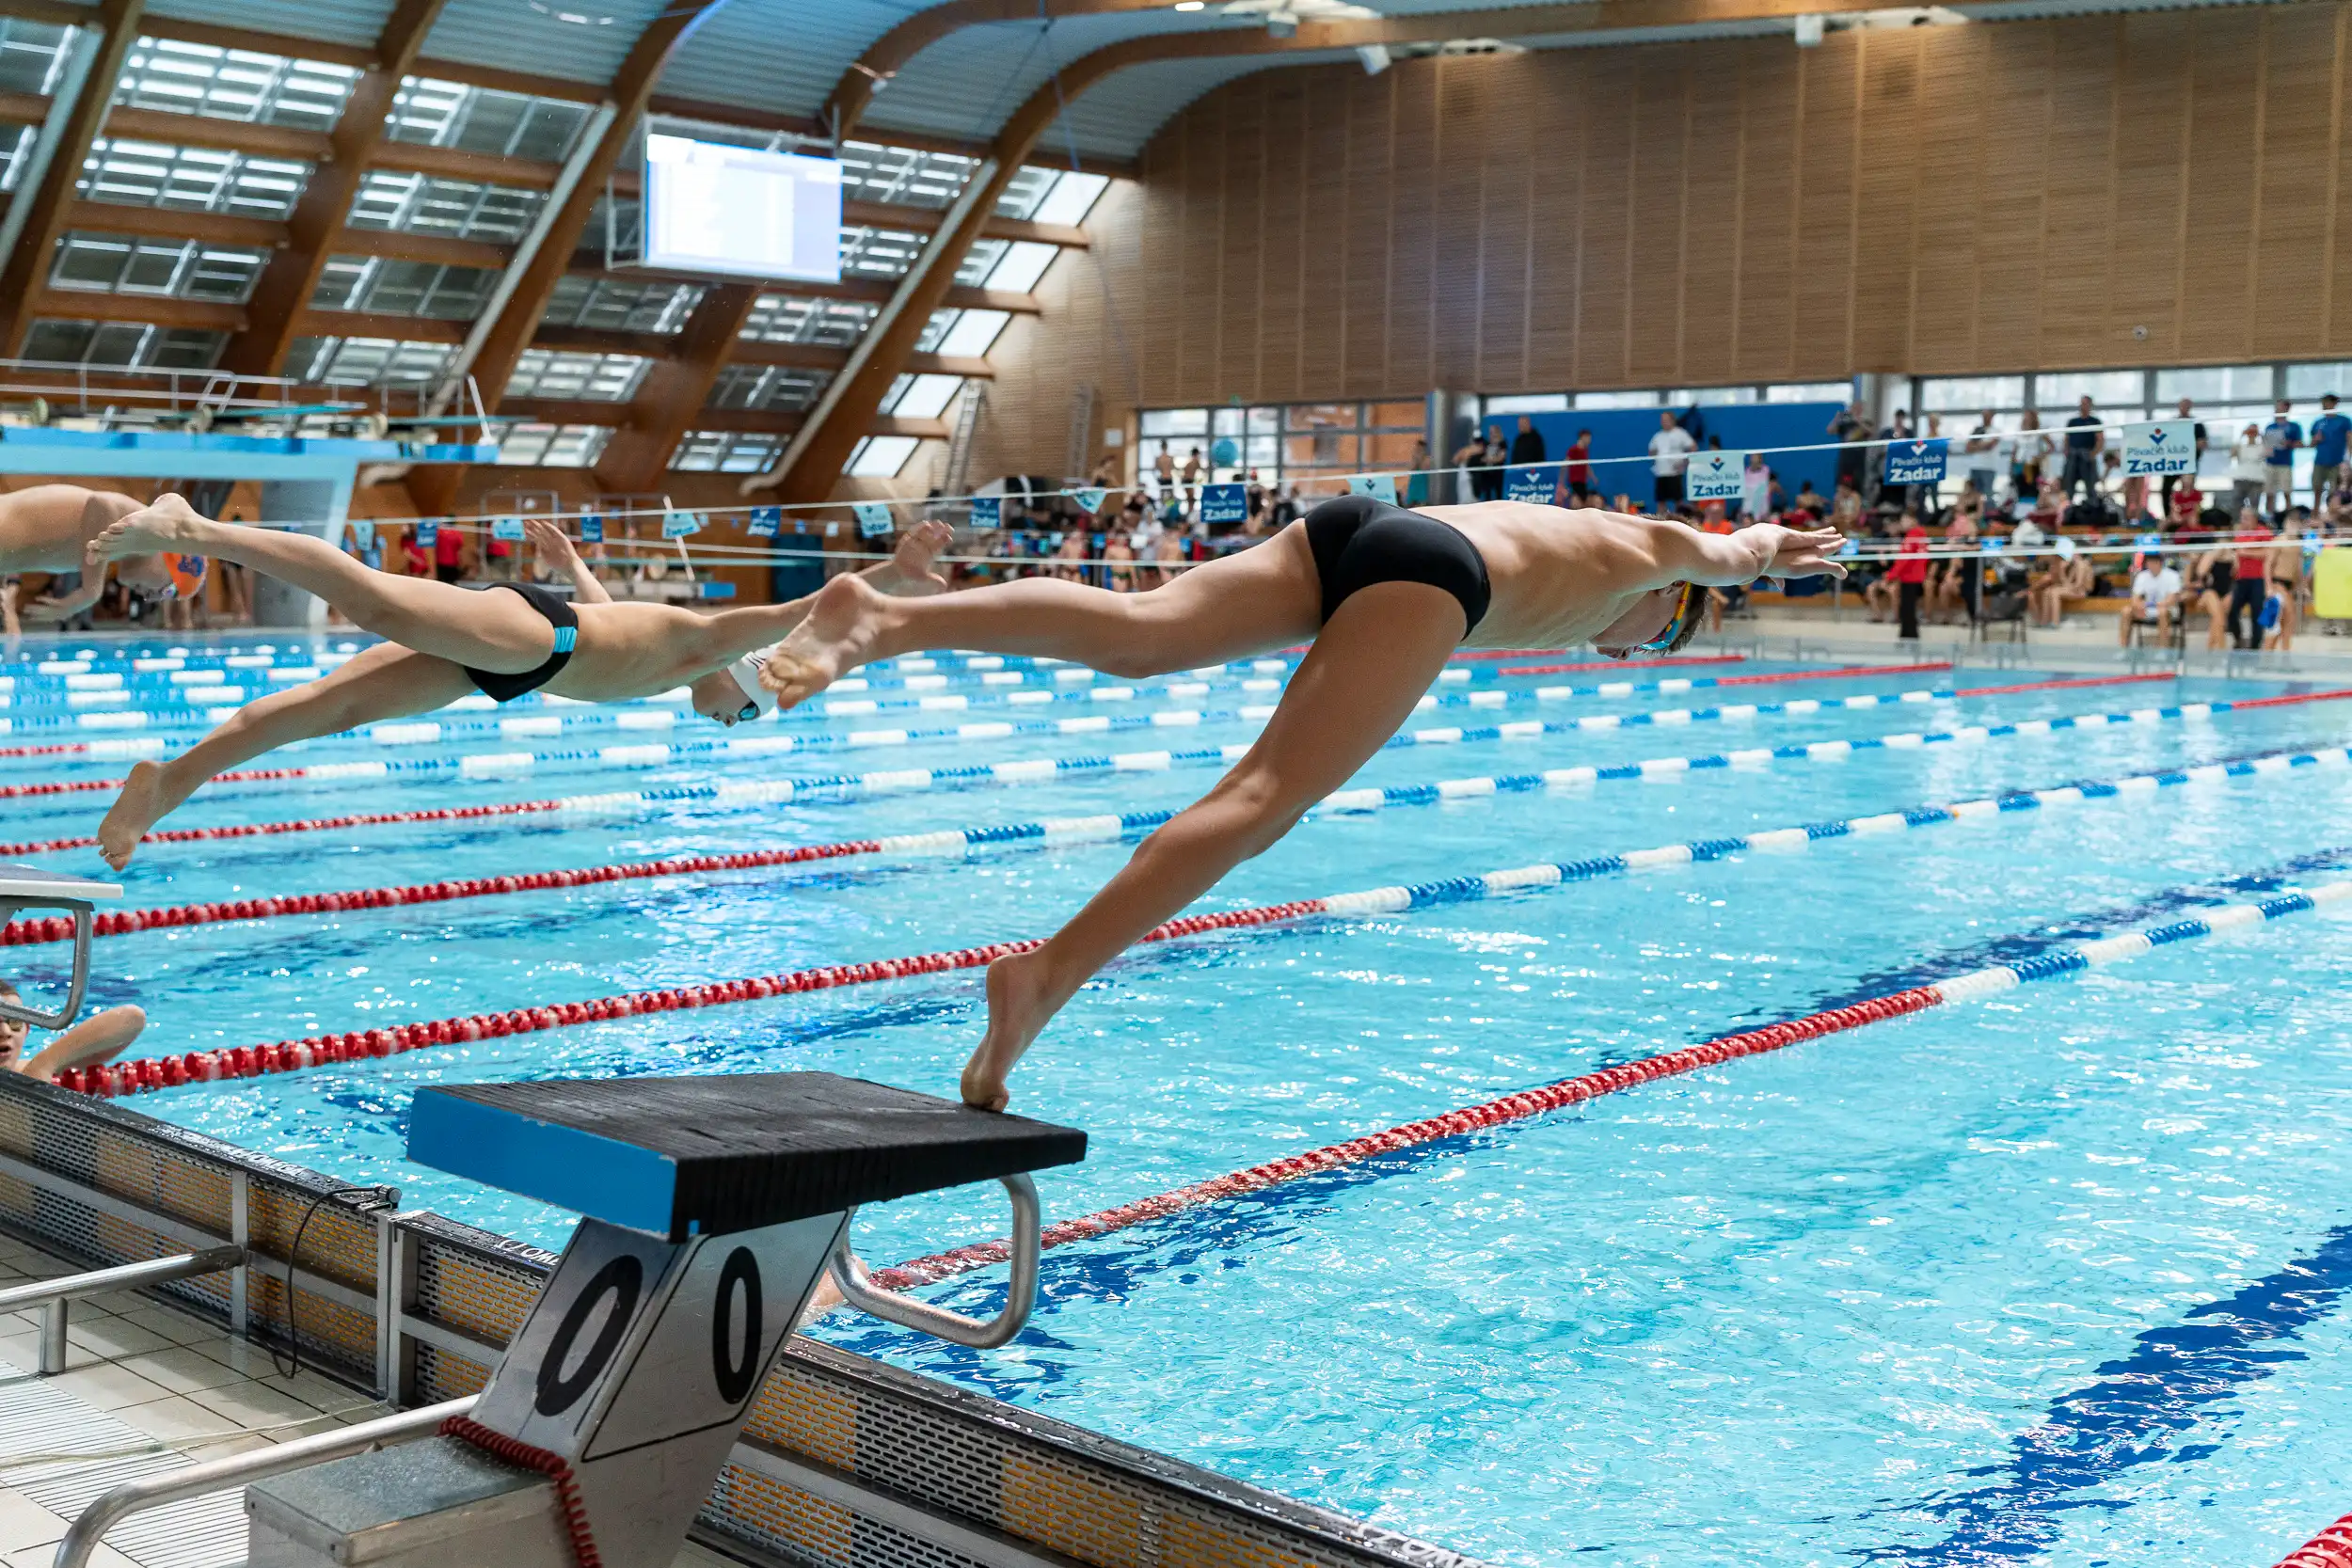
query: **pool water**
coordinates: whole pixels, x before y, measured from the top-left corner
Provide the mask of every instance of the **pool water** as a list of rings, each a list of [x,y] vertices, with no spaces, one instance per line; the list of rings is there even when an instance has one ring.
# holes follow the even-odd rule
[[[1611,1096],[1579,1108],[1415,1148],[1048,1253],[1040,1310],[1014,1346],[976,1354],[838,1313],[819,1338],[1500,1563],[1549,1563],[1580,1551],[1634,1563],[2266,1563],[2351,1505],[2352,1357],[2342,1297],[2352,1285],[2350,930],[2324,911]],[[1014,1078],[1015,1109],[1089,1131],[1089,1160],[1039,1180],[1049,1222],[1653,1053],[2352,871],[2352,770],[2305,768],[1634,873],[1369,918],[1321,918],[1172,942],[1125,958],[1073,1001]],[[970,945],[1049,932],[1122,862],[1124,844],[1025,844],[143,933],[101,942],[97,998],[146,1006],[157,1055]],[[1316,815],[1203,903],[1237,909],[2352,740],[2352,703],[2321,703]],[[977,971],[565,1029],[135,1100],[135,1109],[552,1247],[569,1217],[404,1162],[405,1107],[419,1085],[517,1077],[825,1069],[948,1094],[981,1023]],[[872,799],[435,823],[146,847],[124,879],[132,907],[371,886],[1183,805],[1215,771],[1097,772]],[[2065,690],[1384,750],[1358,782],[1378,786],[2276,694],[2277,686],[2204,681]],[[222,785],[199,795],[170,827],[1240,741],[1250,725],[1215,721],[1182,734],[1024,736],[632,770],[544,768],[525,778]],[[1962,673],[1598,699],[1416,719],[1414,727],[2031,680]],[[862,1213],[858,1247],[876,1265],[1000,1233],[1002,1199],[973,1189]],[[7,801],[7,839],[87,832],[106,796]],[[501,745],[478,735],[393,752],[362,737],[315,743],[284,762],[454,754]],[[121,764],[24,757],[11,780],[111,777]],[[1001,1269],[934,1289],[963,1310],[993,1311]],[[9,952],[19,978],[56,979],[62,947]],[[785,733],[843,736],[870,718],[789,721]],[[44,861],[97,873],[87,850]]]

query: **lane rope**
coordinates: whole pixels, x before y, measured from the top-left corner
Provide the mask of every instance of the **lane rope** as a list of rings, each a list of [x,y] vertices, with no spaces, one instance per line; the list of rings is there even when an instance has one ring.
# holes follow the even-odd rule
[[[2275,1568],[2352,1568],[2352,1513],[2347,1513],[2281,1560]]]
[[[1801,850],[1820,840],[1903,831],[2082,801],[2140,796],[2165,788],[2241,777],[2277,777],[2302,767],[2352,768],[2352,747],[2313,752],[2271,752],[2241,760],[1969,800],[1596,857],[1175,918],[1145,933],[1138,943],[1154,943],[1213,931],[1267,927],[1311,916],[1360,917],[1390,914],[1668,866],[1720,861],[1747,850]],[[649,1012],[687,1010],[975,968],[1043,944],[1034,937],[973,947],[515,1009],[103,1065],[60,1075],[57,1083],[88,1093],[114,1097],[199,1082],[244,1079],[437,1046],[565,1027]]]
[[[1041,1233],[1045,1248],[1103,1236],[1210,1202],[1235,1197],[1399,1151],[1535,1117],[1634,1087],[1954,1003],[1980,1000],[2025,985],[2054,979],[2221,932],[2247,929],[2352,899],[2352,879],[2249,903],[2219,906],[2205,914],[2060,948],[2017,963],[1980,969],[1844,1006],[1665,1052],[1224,1175],[1053,1225]],[[951,1249],[875,1272],[875,1282],[897,1291],[930,1284],[1009,1259],[1009,1242],[1002,1238]],[[2280,1568],[2352,1568],[2352,1515],[2314,1540],[2338,1555],[2291,1556]]]
[[[1119,774],[1227,766],[1246,756],[1252,742],[1232,742],[1218,747],[1041,758],[944,768],[898,768],[814,777],[715,782],[458,807],[425,808],[151,832],[141,843],[215,842],[367,827],[484,821],[503,817],[550,815],[630,816],[693,805],[742,810],[781,804],[842,805],[877,798],[990,785],[1019,785],[1100,773]],[[1459,743],[1623,727],[1629,718],[1667,724],[1692,721],[1692,710],[1667,710],[1661,714],[1588,717],[1556,723],[1531,721],[1471,731],[1458,728],[1408,732],[1382,746]],[[2201,718],[2239,709],[2332,699],[2329,693],[2257,700],[2234,705],[2201,704],[2136,710],[2123,716],[2080,716],[2070,723],[2089,728],[2113,721],[2148,722]],[[1730,765],[1731,758],[1786,755],[1829,756],[1872,743],[1866,740],[1735,752],[1719,759],[1656,759],[1656,771],[1678,770],[1671,763],[1708,767]],[[0,845],[0,857],[56,852],[91,847],[97,839],[82,835]],[[1950,734],[1960,738],[2042,733],[2057,721],[2023,721],[2013,726],[1965,726]],[[1573,782],[1636,776],[1645,764],[1633,764],[1636,773],[1597,768]],[[1787,711],[1817,711],[1820,705],[1801,701],[1780,705]],[[1728,710],[1708,710],[1709,719],[1735,717]],[[324,765],[358,768],[366,765]]]
[[[854,731],[846,736],[754,736],[704,741],[658,742],[548,752],[491,752],[439,757],[313,764],[294,768],[230,770],[215,776],[203,785],[246,783],[377,781],[399,776],[420,779],[504,777],[549,767],[587,766],[637,769],[667,766],[691,757],[723,761],[945,740],[993,740],[1032,734],[1074,734],[1264,721],[1276,711],[1272,704],[1232,709],[1168,709],[1143,715],[1095,715],[1054,720],[973,722],[936,729]],[[1884,705],[2137,683],[2172,676],[2130,675],[2036,683],[2021,687],[1928,689],[1695,709],[1669,709],[1557,721],[1527,721],[1472,730],[1443,728],[1405,732],[1383,745],[1431,744],[1621,728],[1818,713],[1827,707],[1858,710]],[[0,785],[0,799],[29,799],[119,789],[124,781],[119,778]],[[114,742],[107,757],[162,754],[161,740]]]
[[[825,860],[888,854],[940,854],[1018,843],[1067,845],[1109,842],[1162,826],[1178,813],[1168,809],[964,827],[770,850],[707,854],[401,886],[281,895],[99,913],[92,924],[98,938],[224,923],[401,907],[702,873],[775,867]],[[1698,756],[1663,757],[1608,767],[1582,766],[1530,772],[1336,791],[1314,805],[1313,814],[1360,814],[1395,806],[1422,805],[1722,768],[1767,767],[1777,761],[1826,761],[1870,750],[1900,750],[2175,720],[2192,720],[2232,711],[2231,704],[2059,717],[1938,732],[1905,732],[1854,739],[1804,743]],[[47,916],[0,926],[0,947],[70,941],[74,927],[67,916]],[[2261,701],[2264,705],[2352,699],[2350,689]],[[1132,753],[1109,759],[1114,766],[1210,753]]]
[[[1165,709],[1150,714],[1090,715],[1050,720],[977,721],[927,730],[887,729],[852,730],[846,735],[741,736],[701,742],[668,741],[629,748],[593,748],[540,753],[479,752],[488,772],[490,758],[501,764],[523,757],[557,763],[667,750],[658,763],[678,756],[717,753],[763,754],[914,743],[938,739],[994,739],[1018,734],[1075,733],[1270,717],[1273,704],[1226,710]],[[2078,677],[1956,689],[1950,688],[1693,710],[1697,718],[1744,718],[1756,713],[1809,713],[1826,706],[1867,707],[1893,702],[1922,702],[2175,680],[2178,674],[2169,673]],[[136,736],[31,746],[0,747],[0,757],[76,756],[93,760],[123,760],[163,756],[170,747],[161,736]],[[447,770],[468,760],[461,756],[382,764],[392,770]],[[1630,725],[1654,717],[1636,713],[1616,721]],[[1607,727],[1607,721],[1585,720],[1584,727]]]

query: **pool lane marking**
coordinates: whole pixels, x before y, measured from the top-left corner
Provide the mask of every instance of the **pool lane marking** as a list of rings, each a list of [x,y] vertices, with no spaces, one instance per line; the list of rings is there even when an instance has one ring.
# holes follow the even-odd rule
[[[903,699],[817,699],[790,712],[771,714],[762,723],[866,716],[891,711],[961,711],[993,706],[1025,706],[1073,702],[1106,704],[1144,700],[1184,700],[1208,694],[1207,681],[1178,681],[1152,688],[1126,685],[1092,686],[1065,691],[1020,690],[993,694],[952,693]],[[1740,677],[1686,677],[1662,680],[1423,695],[1416,712],[1443,706],[1495,707],[1591,697],[1615,699],[1642,692],[1670,692],[1716,687],[1728,678],[1744,685],[1844,676],[1860,677],[1924,673],[1953,668],[1948,661],[1879,666],[1860,666]],[[370,726],[369,735],[385,744],[431,744],[454,734],[554,735],[577,728],[664,729],[679,721],[680,715],[666,708],[613,712],[567,713],[515,719],[386,723]],[[150,714],[137,709],[28,718],[0,717],[0,736],[53,729],[133,730],[149,728]],[[220,722],[239,711],[232,706],[201,710],[203,722]],[[1267,679],[1264,689],[1279,689],[1281,682]],[[191,723],[151,727],[192,727]]]
[[[2347,1513],[2280,1560],[2275,1568],[2352,1568],[2352,1513]]]
[[[1942,980],[1628,1062],[1194,1183],[1048,1227],[1042,1234],[1046,1248],[1095,1238],[1217,1200],[1237,1196],[1406,1149],[1566,1109],[1619,1091],[1943,1006],[1981,999],[2222,932],[2252,928],[2292,915],[2352,900],[2352,879],[2249,903],[2219,906],[2200,916],[2063,946],[2040,957],[1955,974]],[[1000,1239],[948,1250],[876,1272],[875,1282],[899,1290],[936,1282],[1007,1259],[1009,1243]]]
[[[1275,711],[1271,705],[1232,710],[1170,710],[1147,715],[1096,716],[1021,722],[982,722],[925,731],[862,731],[844,736],[756,736],[701,742],[641,744],[549,752],[477,752],[455,757],[356,761],[224,772],[206,782],[212,784],[379,781],[394,777],[478,779],[530,772],[544,763],[643,769],[696,758],[720,761],[913,744],[936,740],[996,740],[1025,734],[1086,734],[1146,728],[1187,728],[1232,722],[1264,722]],[[1692,709],[1662,709],[1618,715],[1589,715],[1567,721],[1525,721],[1493,726],[1433,728],[1404,732],[1384,743],[1384,748],[1526,738],[1636,727],[1810,715],[1831,710],[2135,683],[2167,676],[2098,677],[2011,687],[1931,689]],[[29,799],[119,789],[124,780],[112,778],[0,786],[0,799]],[[2351,696],[2348,690],[2207,705],[2184,705],[2181,711],[2217,712]],[[1100,758],[1049,759],[1066,770],[1086,771],[1100,767]],[[160,740],[142,755],[161,754]],[[1207,755],[1205,752],[1181,753],[1188,759]],[[1236,756],[1247,747],[1222,749]]]
[[[1803,849],[1819,840],[1912,829],[2239,777],[2276,777],[2305,767],[2352,768],[2352,747],[2314,752],[2270,752],[2241,760],[1939,804],[1560,863],[1549,863],[1446,879],[1177,917],[1142,935],[1138,943],[1158,942],[1216,930],[1266,927],[1315,916],[1359,917],[1394,913],[1662,867],[1722,860],[1749,849]],[[692,1009],[980,967],[1043,944],[1032,937],[979,946],[559,1004],[111,1064],[59,1083],[104,1095],[134,1093],[193,1082],[247,1078],[435,1046],[564,1027],[648,1012]],[[2048,960],[2036,959],[2010,967],[2021,973]]]
[[[1217,747],[1043,758],[940,769],[907,768],[809,778],[700,784],[468,807],[427,808],[151,832],[142,843],[212,842],[369,826],[405,825],[551,814],[631,815],[698,802],[739,809],[781,804],[846,804],[881,798],[992,784],[1022,784],[1076,776],[1140,773],[1232,765],[1248,753],[1249,741]],[[1410,785],[1340,791],[1319,802],[1320,810],[1349,811],[1634,779],[1724,768],[1765,767],[1781,760],[1827,760],[1870,750],[1900,750],[2083,728],[2204,719],[2237,710],[2352,698],[2352,689],[2237,703],[2198,704],[1865,737],[1738,750],[1727,753],[1653,758],[1625,765],[1590,766]],[[1031,823],[895,836],[878,852],[1039,836]],[[1563,724],[1503,725],[1487,732],[1419,732],[1391,739],[1389,747],[1569,732],[1591,723],[1583,719]],[[90,847],[91,837],[0,844],[0,856],[53,852]],[[1085,826],[1125,820],[1154,827],[1174,814],[1164,811],[1058,819]],[[1097,831],[1090,837],[1117,837],[1118,832]],[[1074,827],[1064,837],[1087,836]]]

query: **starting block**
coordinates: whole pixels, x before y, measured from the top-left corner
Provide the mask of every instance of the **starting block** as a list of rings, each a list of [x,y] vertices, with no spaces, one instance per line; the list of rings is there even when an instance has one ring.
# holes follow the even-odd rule
[[[412,1109],[408,1153],[418,1162],[584,1214],[547,1285],[466,1418],[432,1440],[326,1464],[252,1485],[246,1492],[250,1568],[317,1568],[365,1563],[389,1568],[668,1568],[733,1448],[754,1396],[826,1271],[853,1307],[972,1346],[1002,1345],[1019,1333],[1034,1299],[1041,1227],[1030,1171],[1084,1158],[1084,1132],[827,1073],[487,1084],[420,1090]],[[1014,1203],[1012,1291],[998,1318],[983,1323],[872,1285],[848,1245],[848,1223],[859,1205],[990,1180],[1004,1183]]]
[[[68,1027],[80,1010],[87,981],[95,902],[120,898],[121,886],[51,872],[20,863],[0,863],[0,925],[5,925],[24,910],[51,909],[70,912],[73,921],[72,973],[67,1001],[61,1011],[50,1015],[24,1005],[0,1001],[0,1017],[53,1030]]]

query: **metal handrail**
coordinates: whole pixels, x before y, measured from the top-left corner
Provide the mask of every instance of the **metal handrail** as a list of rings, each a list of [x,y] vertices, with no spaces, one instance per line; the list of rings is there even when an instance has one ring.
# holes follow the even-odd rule
[[[221,1491],[316,1464],[431,1435],[450,1418],[468,1414],[476,1402],[474,1395],[300,1439],[126,1482],[103,1495],[83,1511],[57,1546],[52,1568],[85,1568],[103,1535],[126,1517],[171,1503]]]
[[[39,1373],[47,1377],[66,1371],[68,1357],[68,1308],[72,1300],[119,1290],[142,1288],[243,1267],[248,1260],[247,1249],[239,1245],[225,1245],[192,1253],[179,1254],[0,1290],[0,1314],[37,1305],[42,1308]]]
[[[973,1348],[993,1348],[1010,1342],[1025,1324],[1036,1297],[1041,1234],[1040,1204],[1033,1182],[1025,1173],[999,1178],[1011,1200],[1013,1218],[1009,1262],[1009,1292],[1006,1305],[993,1319],[983,1321],[956,1313],[906,1294],[873,1286],[867,1269],[852,1253],[846,1225],[828,1258],[829,1272],[846,1302],[874,1317]]]

